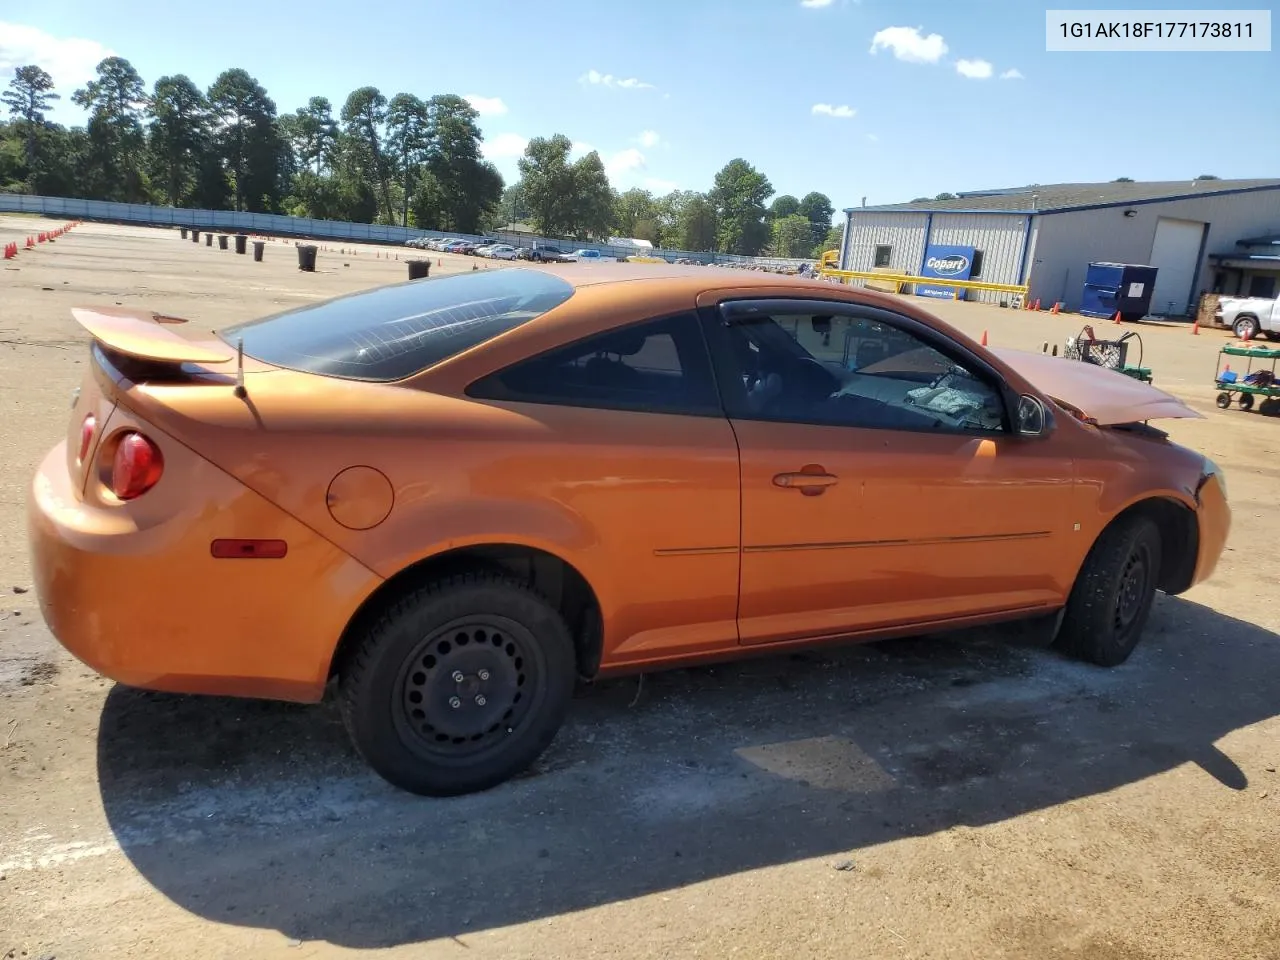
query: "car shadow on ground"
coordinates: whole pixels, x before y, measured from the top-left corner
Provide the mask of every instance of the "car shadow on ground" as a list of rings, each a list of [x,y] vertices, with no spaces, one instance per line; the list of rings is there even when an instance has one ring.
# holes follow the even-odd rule
[[[1213,744],[1228,733],[1280,713],[1280,637],[1182,599],[1160,598],[1144,644],[1125,667],[1104,670],[1065,661],[1054,654],[977,636],[905,640],[613,681],[582,689],[560,738],[531,774],[484,794],[449,800],[418,799],[393,790],[368,773],[351,751],[332,705],[314,707],[150,694],[117,687],[107,697],[100,725],[99,778],[106,814],[124,853],[147,881],[181,907],[217,922],[275,929],[290,937],[360,948],[399,945],[549,917],[761,867],[813,857],[840,859],[870,845],[962,825],[981,825],[1105,791],[1193,761],[1230,791],[1247,787],[1246,775]]]

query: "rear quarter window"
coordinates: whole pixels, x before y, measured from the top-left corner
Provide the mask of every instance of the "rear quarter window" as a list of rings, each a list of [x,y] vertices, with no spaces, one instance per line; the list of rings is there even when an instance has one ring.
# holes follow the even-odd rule
[[[572,296],[573,287],[560,278],[537,271],[501,269],[407,282],[357,293],[240,324],[221,331],[222,338],[233,345],[242,340],[245,354],[276,366],[338,378],[385,382],[406,378],[521,325],[559,306]]]

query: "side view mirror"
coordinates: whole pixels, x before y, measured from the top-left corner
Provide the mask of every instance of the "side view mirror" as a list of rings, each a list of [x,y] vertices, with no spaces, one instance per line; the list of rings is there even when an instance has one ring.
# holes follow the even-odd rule
[[[1040,436],[1046,433],[1048,429],[1048,417],[1044,406],[1038,398],[1028,395],[1023,395],[1018,398],[1016,410],[1016,432],[1022,436]]]

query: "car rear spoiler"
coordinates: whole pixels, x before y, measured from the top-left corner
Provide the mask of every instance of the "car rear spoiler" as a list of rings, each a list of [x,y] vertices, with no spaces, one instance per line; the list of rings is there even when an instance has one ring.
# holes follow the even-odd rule
[[[236,349],[212,334],[196,336],[187,335],[188,320],[147,311],[104,307],[72,308],[72,315],[98,342],[113,352],[142,360],[176,364],[186,363],[213,364],[227,363],[237,357]]]

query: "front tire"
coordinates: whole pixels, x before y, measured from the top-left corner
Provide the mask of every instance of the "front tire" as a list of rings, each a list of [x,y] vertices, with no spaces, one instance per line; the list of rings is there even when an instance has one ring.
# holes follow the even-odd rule
[[[1133,516],[1105,529],[1089,553],[1069,597],[1063,622],[1055,646],[1069,655],[1101,666],[1112,667],[1124,663],[1137,645],[1149,615],[1160,573],[1161,538],[1158,526],[1146,516]]]
[[[1243,340],[1252,339],[1258,335],[1259,327],[1257,320],[1251,316],[1245,316],[1237,319],[1233,328],[1236,337]]]
[[[379,775],[399,788],[421,795],[450,796],[490,789],[523,771],[548,747],[562,723],[572,695],[575,672],[574,644],[560,614],[529,586],[502,573],[484,571],[454,575],[419,588],[391,605],[358,640],[340,672],[339,704],[349,734],[358,752]]]

